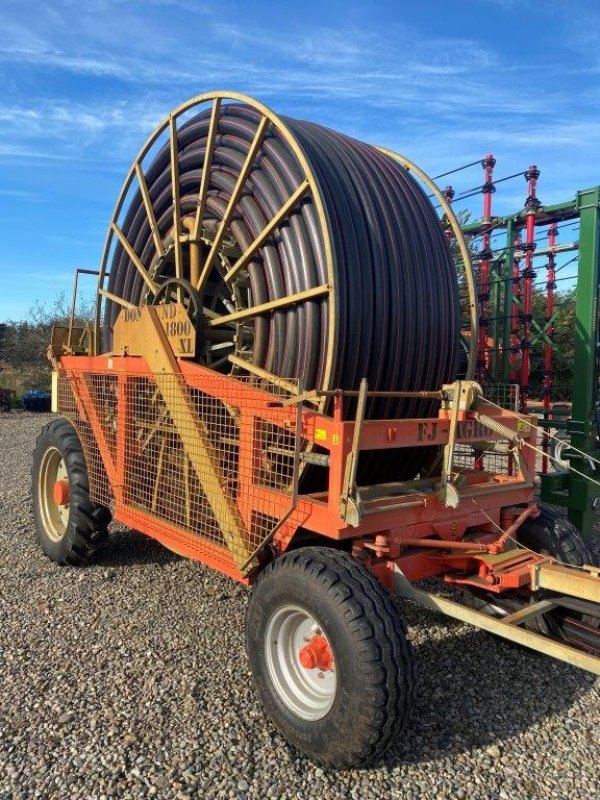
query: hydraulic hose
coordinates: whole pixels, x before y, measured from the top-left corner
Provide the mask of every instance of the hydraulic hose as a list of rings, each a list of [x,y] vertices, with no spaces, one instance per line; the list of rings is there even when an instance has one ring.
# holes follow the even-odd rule
[[[301,378],[306,389],[329,388],[355,389],[365,376],[371,390],[434,390],[455,378],[459,345],[459,310],[458,279],[443,228],[427,195],[401,164],[379,149],[314,123],[282,118],[312,169],[325,209],[327,232],[323,228],[311,194],[304,197],[252,257],[239,291],[247,294],[249,305],[258,305],[327,284],[335,302],[325,295],[256,315],[248,324],[252,364],[282,378]],[[273,125],[269,125],[227,232],[228,247],[241,254],[247,249],[304,179],[303,169],[287,138]],[[212,156],[203,230],[209,241],[222,219],[262,115],[250,105],[232,103],[221,106]],[[177,131],[180,218],[194,216],[209,136],[210,112],[204,111],[187,120]],[[140,190],[131,193],[121,227],[125,236],[158,285],[173,275],[174,265],[159,257]],[[144,174],[161,239],[168,243],[174,223],[169,144],[163,145]],[[363,457],[359,478],[372,482],[414,476],[423,466],[427,451],[416,447],[410,454]],[[107,291],[134,304],[149,302],[146,283],[121,244],[116,244]],[[435,408],[430,399],[371,399],[365,417],[378,418],[430,416]],[[108,339],[120,307],[107,301],[104,322]],[[325,236],[331,243],[333,271],[327,270]],[[229,370],[227,362],[218,368]]]

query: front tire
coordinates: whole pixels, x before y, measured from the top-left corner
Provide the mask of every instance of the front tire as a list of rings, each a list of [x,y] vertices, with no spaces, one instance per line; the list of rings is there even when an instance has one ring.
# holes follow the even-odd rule
[[[252,591],[246,619],[246,646],[258,692],[267,713],[280,731],[291,744],[321,765],[338,768],[367,765],[380,758],[399,736],[409,711],[413,693],[413,656],[400,616],[391,599],[371,573],[346,553],[322,547],[308,547],[282,555],[265,568]]]
[[[81,566],[92,560],[107,538],[107,526],[111,518],[109,510],[90,499],[86,462],[80,441],[74,428],[66,418],[57,418],[43,428],[37,440],[33,456],[32,479],[32,495],[38,542],[46,555],[58,564]],[[57,482],[63,485],[63,500],[57,500],[55,489]]]

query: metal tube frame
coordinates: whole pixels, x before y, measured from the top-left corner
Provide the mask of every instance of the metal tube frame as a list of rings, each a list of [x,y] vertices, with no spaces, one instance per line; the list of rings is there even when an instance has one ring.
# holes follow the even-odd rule
[[[573,383],[571,419],[567,423],[573,446],[598,460],[596,441],[598,433],[596,419],[599,374],[598,355],[600,255],[600,186],[577,192],[574,200],[548,206],[524,209],[516,213],[494,219],[495,230],[505,228],[506,234],[505,265],[513,262],[512,289],[517,290],[522,282],[516,276],[519,260],[527,254],[515,244],[515,237],[529,224],[535,228],[572,221],[580,223],[579,240],[570,244],[568,248],[579,252],[576,286],[574,373],[578,378]],[[594,505],[600,494],[600,486],[584,477],[598,481],[598,473],[593,471],[593,463],[581,458],[576,461],[576,468],[582,475],[571,472],[546,473],[541,476],[541,497],[543,501],[566,508],[571,522],[586,536],[591,535],[594,519]],[[522,303],[516,301],[516,293],[510,290],[508,275],[504,283],[504,323],[501,327],[502,358],[495,378],[501,382],[515,382],[517,375],[514,357],[520,333],[512,324],[517,314],[525,313]],[[551,317],[536,339],[543,341],[547,353],[550,326],[554,325],[557,313],[554,308]],[[463,227],[464,234],[470,236],[482,235],[486,222],[481,220]],[[558,245],[549,243],[549,247],[530,255],[534,257],[555,253]],[[547,286],[555,282],[548,267]],[[546,386],[551,379],[551,375],[546,378]]]

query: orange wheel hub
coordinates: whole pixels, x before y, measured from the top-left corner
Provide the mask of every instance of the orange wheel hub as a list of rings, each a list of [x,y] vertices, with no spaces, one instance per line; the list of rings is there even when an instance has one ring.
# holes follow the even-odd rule
[[[53,489],[53,497],[58,506],[66,506],[70,501],[70,488],[68,479],[63,478],[55,481]]]
[[[323,636],[315,633],[311,639],[299,652],[299,659],[302,666],[306,669],[318,669],[322,671],[327,671],[331,669],[333,662],[333,658],[331,650],[327,641]]]

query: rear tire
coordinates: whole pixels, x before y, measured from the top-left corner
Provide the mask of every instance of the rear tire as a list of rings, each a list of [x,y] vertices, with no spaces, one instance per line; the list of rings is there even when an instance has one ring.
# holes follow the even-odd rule
[[[560,561],[572,565],[581,566],[585,564],[594,565],[596,560],[583,536],[569,520],[547,505],[540,505],[540,514],[536,519],[529,518],[520,527],[517,534],[518,541],[528,548],[538,553],[548,554]]]
[[[248,655],[260,698],[273,723],[291,744],[317,762],[328,767],[343,768],[366,765],[381,758],[398,737],[407,718],[413,695],[414,673],[413,656],[401,618],[390,597],[371,573],[348,554],[325,547],[308,547],[282,555],[264,569],[252,591],[246,619],[246,642]],[[321,648],[310,652],[324,654],[313,668],[300,661],[300,653],[310,647]]]
[[[37,440],[33,456],[32,479],[32,495],[38,542],[46,555],[58,564],[80,566],[84,565],[93,559],[107,538],[107,526],[112,516],[107,508],[96,503],[90,498],[86,462],[80,441],[74,428],[66,418],[57,418],[43,428]],[[56,479],[68,481],[69,503],[59,504],[54,497],[53,490]]]
[[[541,554],[550,555],[558,561],[574,566],[591,565],[598,565],[597,560],[583,536],[571,522],[548,506],[540,505],[541,515],[534,519],[527,519],[518,530],[517,537],[518,541],[529,549]],[[562,625],[566,613],[558,609],[531,621],[526,625],[533,630],[544,633],[549,633],[557,638],[574,642],[573,635]],[[569,616],[598,628],[599,621],[589,617],[582,617],[574,612],[569,612]]]

